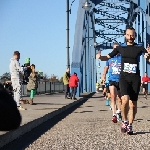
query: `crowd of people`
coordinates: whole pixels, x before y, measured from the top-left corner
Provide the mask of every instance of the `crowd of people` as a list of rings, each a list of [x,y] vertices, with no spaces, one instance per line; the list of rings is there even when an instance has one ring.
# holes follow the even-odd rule
[[[35,71],[35,66],[34,64],[30,65],[30,61],[28,61],[25,65],[21,66],[20,65],[19,61],[20,57],[20,52],[18,51],[14,51],[13,56],[10,60],[9,68],[11,77],[11,81],[7,81],[3,84],[0,84],[0,91],[1,97],[0,101],[2,105],[0,105],[0,121],[4,123],[0,125],[0,130],[2,131],[6,131],[14,129],[18,127],[19,127],[22,118],[19,112],[19,110],[27,110],[21,106],[21,104],[29,104],[34,105],[33,101],[36,91],[38,85],[37,80],[38,82],[38,76],[36,72]],[[64,75],[63,80],[65,87],[65,97],[66,99],[70,99],[77,100],[75,96],[76,94],[79,80],[76,73],[74,72],[70,77],[70,71],[71,70],[67,69]],[[27,90],[30,91],[30,99],[28,100],[23,100],[22,95],[22,84],[26,84],[27,86]],[[10,108],[8,112],[6,108]],[[15,119],[15,122],[11,119]],[[9,118],[11,118],[10,119],[6,119]],[[7,100],[2,100],[5,99]]]
[[[19,51],[15,51],[13,54],[13,56],[10,60],[9,69],[10,69],[11,81],[6,81],[4,84],[0,83],[0,93],[1,97],[0,102],[1,103],[0,108],[0,120],[1,122],[0,127],[0,131],[7,131],[15,129],[19,127],[21,122],[22,118],[20,114],[19,110],[27,110],[20,105],[23,101],[22,94],[22,84],[26,84],[27,86],[27,90],[30,91],[30,100],[25,100],[30,104],[32,105],[33,103],[33,98],[34,98],[37,87],[37,79],[38,77],[36,72],[35,71],[35,66],[34,64],[30,65],[30,62],[26,63],[24,66],[20,66],[19,60],[20,58],[20,53]]]
[[[112,121],[117,124],[118,119],[122,119],[121,131],[122,133],[126,133],[130,135],[134,134],[133,133],[133,121],[137,112],[137,102],[141,84],[140,70],[139,67],[140,56],[144,53],[144,58],[148,61],[150,61],[150,49],[149,44],[146,49],[142,46],[134,42],[136,35],[135,29],[131,27],[130,27],[126,29],[125,33],[125,37],[126,43],[122,44],[114,43],[113,50],[113,51],[106,56],[102,56],[100,51],[100,53],[95,56],[102,61],[106,61],[106,66],[105,66],[103,75],[102,80],[105,82],[107,79],[109,82],[109,90],[111,101],[112,113],[113,111],[112,117]],[[145,98],[147,98],[147,93],[148,91],[147,84],[149,81],[148,75],[144,75],[146,76],[142,78],[142,85],[144,89]],[[118,99],[118,104],[116,104],[116,99]],[[105,76],[108,74],[108,77]],[[128,115],[129,112],[129,117]]]
[[[21,106],[21,101],[23,104],[22,91],[22,84],[27,84],[27,90],[30,91],[30,100],[27,102],[26,103],[33,105],[33,99],[35,95],[37,87],[37,75],[35,71],[35,66],[34,64],[30,65],[30,62],[26,63],[24,66],[20,66],[19,61],[20,57],[20,53],[19,51],[15,51],[13,55],[13,59],[12,57],[10,60],[9,70],[10,69],[11,80],[13,91],[13,95],[15,102],[16,100],[17,108],[20,110],[27,110]]]

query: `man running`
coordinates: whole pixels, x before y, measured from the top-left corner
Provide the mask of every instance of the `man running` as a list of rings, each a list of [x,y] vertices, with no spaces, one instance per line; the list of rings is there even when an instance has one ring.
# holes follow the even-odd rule
[[[111,99],[111,105],[113,114],[112,121],[115,123],[117,123],[117,119],[118,120],[121,120],[122,116],[121,118],[121,97],[119,85],[119,80],[121,68],[121,55],[117,55],[107,61],[106,64],[105,68],[104,69],[103,79],[105,80],[106,78],[106,74],[108,71],[109,77],[108,76],[109,83],[109,87]],[[114,43],[113,48],[113,50],[118,46],[120,45],[118,43]],[[117,108],[116,102],[117,96],[118,94],[118,110],[116,110]],[[118,116],[118,119],[117,118]]]
[[[106,56],[101,56],[101,54],[98,54],[97,59],[99,56],[99,59],[104,60],[110,59],[111,58],[115,56],[119,53],[120,53],[122,57],[121,64],[121,70],[119,84],[121,90],[122,100],[122,112],[123,120],[121,128],[121,132],[124,133],[131,135],[133,134],[132,125],[134,119],[137,112],[137,105],[138,95],[140,90],[141,80],[140,74],[139,65],[140,56],[144,53],[144,58],[148,59],[149,60],[150,47],[148,45],[147,49],[145,49],[141,46],[137,44],[134,42],[136,35],[135,29],[131,27],[130,27],[128,28],[127,28],[125,33],[126,45],[122,46],[118,46],[110,53]],[[127,116],[128,114],[129,111],[129,122]]]
[[[145,76],[142,77],[142,84],[141,84],[143,88],[143,90],[144,98],[147,99],[148,91],[148,82],[150,82],[150,78],[148,76],[146,72],[145,71]]]

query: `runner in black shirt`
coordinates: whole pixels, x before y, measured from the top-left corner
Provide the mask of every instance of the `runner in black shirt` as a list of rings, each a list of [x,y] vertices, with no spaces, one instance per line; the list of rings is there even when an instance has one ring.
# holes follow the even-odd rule
[[[139,66],[139,61],[140,57],[143,53],[145,54],[144,56],[145,58],[149,57],[148,51],[150,50],[150,47],[147,48],[147,50],[135,43],[134,42],[136,36],[135,29],[131,27],[131,28],[126,29],[125,37],[126,39],[126,46],[119,46],[114,50],[106,56],[101,56],[101,54],[99,54],[99,59],[103,60],[105,59],[106,60],[120,53],[122,57],[121,71],[120,75],[120,79],[119,84],[121,92],[122,98],[122,112],[123,120],[124,120],[121,127],[121,132],[124,133],[133,134],[132,128],[132,124],[134,119],[137,112],[137,105],[138,95],[140,90],[141,80]],[[128,113],[129,110],[129,123],[127,117]]]

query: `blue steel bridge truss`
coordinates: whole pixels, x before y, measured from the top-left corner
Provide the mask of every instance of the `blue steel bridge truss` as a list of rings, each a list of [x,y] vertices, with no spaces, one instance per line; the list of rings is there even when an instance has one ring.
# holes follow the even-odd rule
[[[75,28],[74,45],[72,55],[71,73],[77,72],[80,81],[79,86],[77,90],[77,96],[80,96],[81,93],[90,92],[95,92],[96,90],[95,85],[97,81],[96,73],[97,71],[96,60],[95,55],[96,57],[97,50],[104,49],[111,49],[114,42],[124,43],[124,32],[127,27],[131,26],[136,29],[137,35],[136,42],[141,43],[146,47],[148,43],[150,43],[150,0],[94,0],[88,1],[92,3],[92,7],[90,11],[85,11],[82,6],[86,0],[79,0],[79,5],[77,15],[77,19]],[[141,76],[147,71],[150,77],[150,63],[147,63],[141,56],[140,64],[141,72]],[[97,41],[98,45],[93,44]]]

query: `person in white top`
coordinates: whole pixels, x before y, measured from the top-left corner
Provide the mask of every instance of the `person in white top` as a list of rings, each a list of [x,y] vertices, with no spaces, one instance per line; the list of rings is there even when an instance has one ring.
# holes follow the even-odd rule
[[[14,94],[14,100],[16,101],[18,109],[21,110],[27,110],[25,109],[24,108],[20,106],[20,102],[22,85],[21,78],[23,77],[24,69],[25,71],[26,67],[21,67],[19,63],[20,55],[19,51],[15,51],[13,55],[13,58],[10,59],[10,63],[9,67],[11,76],[11,80],[13,88]]]

